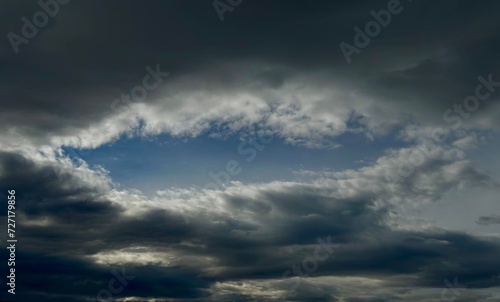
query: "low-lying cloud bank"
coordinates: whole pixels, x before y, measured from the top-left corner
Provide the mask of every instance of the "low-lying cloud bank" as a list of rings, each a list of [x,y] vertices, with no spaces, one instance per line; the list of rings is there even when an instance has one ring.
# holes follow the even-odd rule
[[[102,169],[92,170],[83,162],[75,163],[55,152],[4,152],[0,154],[1,192],[15,187],[19,201],[19,233],[23,234],[19,247],[19,269],[24,274],[18,286],[26,300],[83,301],[106,286],[112,267],[124,267],[128,275],[135,276],[120,295],[145,299],[195,299],[219,301],[234,299],[301,301],[358,301],[352,299],[412,299],[419,302],[438,298],[446,280],[458,279],[460,285],[467,286],[461,298],[481,300],[490,295],[487,289],[497,285],[497,254],[500,250],[500,239],[496,237],[483,237],[423,225],[399,224],[397,209],[408,205],[438,201],[449,189],[480,186],[498,190],[498,182],[475,170],[465,158],[461,149],[435,145],[425,160],[410,177],[398,183],[388,182],[383,173],[401,165],[409,149],[390,152],[364,168],[326,174],[319,170],[311,182],[274,182],[266,184],[244,184],[236,182],[221,190],[210,190],[199,188],[167,188],[147,197],[137,190],[118,188]],[[314,271],[303,260],[313,255],[319,239],[326,240],[335,246],[333,255],[324,261],[318,261]]]

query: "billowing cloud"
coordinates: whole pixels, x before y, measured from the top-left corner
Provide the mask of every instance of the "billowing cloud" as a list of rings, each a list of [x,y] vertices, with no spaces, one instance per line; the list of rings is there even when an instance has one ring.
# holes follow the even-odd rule
[[[118,301],[434,301],[451,297],[457,301],[500,301],[498,289],[500,238],[495,231],[500,216],[486,208],[470,220],[488,233],[436,226],[431,219],[417,219],[412,214],[424,206],[453,202],[449,194],[473,190],[495,194],[500,186],[494,152],[487,163],[483,145],[498,135],[499,92],[500,84],[497,2],[465,2],[399,1],[405,10],[391,17],[390,24],[346,62],[339,43],[355,43],[357,27],[363,30],[377,12],[388,7],[388,1],[241,1],[220,19],[213,2],[181,1],[72,1],[63,5],[55,0],[46,2],[59,9],[27,42],[13,47],[10,33],[25,35],[27,24],[43,8],[37,2],[2,2],[0,29],[7,38],[0,42],[0,193],[0,200],[7,200],[6,190],[16,190],[17,254],[17,295],[22,301],[93,301],[107,291]],[[290,164],[284,177],[265,182],[257,175],[216,188],[166,185],[149,192],[120,184],[106,162],[101,165],[68,154],[68,148],[91,151],[135,138],[158,138],[164,135],[179,141],[186,138],[207,143],[233,138],[244,140],[257,134],[272,137],[280,144],[271,155]],[[338,156],[337,149],[362,155],[357,163],[345,158],[342,168],[302,161],[295,151],[304,149],[319,162]],[[254,163],[262,174],[277,168],[271,162]],[[208,163],[219,155],[205,152],[201,143],[196,151]],[[163,168],[149,152],[139,155]],[[481,204],[481,193],[468,202]],[[6,248],[1,250],[2,259],[8,257]],[[135,178],[148,172],[138,169]],[[464,213],[457,200],[455,210]],[[203,166],[194,173],[211,169]],[[8,221],[4,212],[2,226]]]
[[[284,299],[335,301],[355,297],[358,293],[341,286],[326,287],[326,280],[341,278],[340,284],[363,282],[377,286],[377,295],[402,299],[412,293],[417,296],[418,288],[441,288],[445,279],[459,278],[460,282],[470,288],[484,288],[494,285],[496,254],[500,248],[500,240],[445,230],[399,225],[394,212],[405,201],[436,201],[452,187],[472,185],[496,185],[462,161],[455,162],[456,152],[436,149],[429,160],[435,163],[425,168],[417,169],[409,179],[399,184],[388,183],[379,170],[398,166],[402,153],[391,153],[377,160],[372,166],[320,176],[311,182],[278,182],[249,185],[236,182],[222,190],[200,189],[167,189],[148,197],[136,190],[124,190],[116,187],[103,170],[91,171],[82,163],[72,163],[49,152],[43,156],[27,152],[23,155],[3,152],[1,156],[2,190],[16,188],[20,202],[18,212],[22,219],[18,228],[23,234],[19,257],[23,261],[19,268],[29,273],[29,278],[21,280],[19,286],[28,299],[72,299],[83,302],[89,293],[97,293],[103,285],[106,267],[125,267],[127,273],[137,277],[126,290],[126,296],[161,298],[195,298],[216,300],[229,298]],[[291,273],[293,278],[283,278],[284,273],[313,255],[320,239],[335,247],[335,252],[330,258],[317,264],[317,269],[305,276],[305,271]],[[39,278],[43,279],[44,293],[38,292],[34,286]],[[69,270],[47,270],[52,266],[73,268]],[[391,288],[400,288],[401,294],[391,294]],[[165,291],[166,285],[176,290]],[[376,297],[366,292],[366,297]]]

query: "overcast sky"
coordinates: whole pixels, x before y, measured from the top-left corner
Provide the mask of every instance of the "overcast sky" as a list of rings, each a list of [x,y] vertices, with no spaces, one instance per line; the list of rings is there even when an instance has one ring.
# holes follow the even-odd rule
[[[1,271],[4,279],[0,299],[27,302],[148,301],[331,301],[340,302],[383,301],[500,301],[500,135],[500,3],[496,1],[463,1],[385,0],[381,1],[259,0],[165,0],[139,1],[55,0],[27,1],[3,0],[0,5],[0,145],[0,226],[7,228],[7,191],[16,190],[16,296],[7,293],[8,257],[6,230],[2,231]]]

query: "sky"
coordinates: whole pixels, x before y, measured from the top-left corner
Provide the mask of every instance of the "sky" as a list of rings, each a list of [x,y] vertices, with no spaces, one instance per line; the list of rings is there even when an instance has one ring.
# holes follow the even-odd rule
[[[500,302],[500,159],[500,37],[499,2],[404,0],[365,1],[275,0],[165,0],[137,1],[55,0],[23,1],[5,0],[0,5],[0,145],[0,223],[2,228],[0,270],[4,278],[0,301],[40,302],[137,301],[246,301],[321,301],[342,302],[415,301]],[[15,224],[15,253],[8,228],[13,217]],[[15,218],[7,210],[15,195]]]

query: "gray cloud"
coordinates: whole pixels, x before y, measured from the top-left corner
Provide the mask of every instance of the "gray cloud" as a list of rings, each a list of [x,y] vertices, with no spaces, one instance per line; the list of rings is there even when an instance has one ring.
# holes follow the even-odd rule
[[[302,115],[307,132],[287,131],[287,127],[296,127],[292,120],[281,118],[272,123],[253,120],[249,116],[247,122],[270,127],[294,143],[315,132],[320,137],[343,133],[353,121],[361,122],[369,133],[385,133],[394,127],[405,123],[408,116],[423,124],[443,125],[442,113],[454,103],[460,102],[474,91],[477,76],[492,74],[494,79],[499,78],[497,52],[497,33],[492,30],[498,22],[494,15],[496,2],[488,1],[481,4],[421,1],[405,4],[404,15],[398,15],[379,37],[350,64],[346,64],[338,48],[340,41],[353,39],[353,26],[361,26],[371,18],[370,11],[385,8],[386,1],[350,3],[341,1],[329,3],[314,1],[306,5],[298,1],[284,3],[279,1],[244,3],[223,24],[219,21],[210,3],[202,4],[191,1],[181,3],[165,2],[138,3],[131,1],[103,2],[69,2],[42,32],[16,55],[5,44],[0,59],[4,62],[1,103],[4,110],[1,117],[5,125],[1,133],[4,140],[18,141],[20,136],[36,144],[50,142],[52,136],[64,136],[65,141],[116,115],[110,108],[111,103],[142,80],[145,66],[159,64],[172,74],[170,81],[149,95],[146,103],[153,111],[161,108],[181,117],[170,125],[159,125],[151,115],[143,112],[139,116],[156,132],[170,132],[194,114],[202,114],[201,107],[212,102],[199,100],[199,105],[189,106],[185,101],[181,107],[175,97],[193,97],[194,92],[218,99],[231,96],[228,92],[257,94],[260,89],[290,89],[286,83],[333,88],[323,92],[324,101],[316,101],[313,89],[303,91],[304,100],[300,100],[297,115]],[[21,30],[21,16],[30,16],[39,6],[6,3],[1,11],[10,18],[1,18],[4,33]],[[494,95],[465,123],[467,127],[499,130],[492,113],[498,111],[496,103],[498,96]],[[221,115],[210,115],[185,128],[186,134],[209,130],[203,124],[223,120]],[[125,125],[103,130],[116,135],[137,125],[133,118]],[[224,112],[231,103],[243,104],[245,100],[218,103],[217,110]],[[276,95],[259,95],[267,106],[273,103]],[[327,118],[319,119],[314,114],[319,111],[328,113]],[[242,112],[230,113],[227,122],[236,119]],[[316,105],[313,111],[303,107],[311,101]],[[254,14],[259,14],[259,26],[253,22]],[[330,99],[343,99],[333,107]]]
[[[500,216],[498,215],[491,215],[489,216],[482,216],[478,218],[477,223],[481,225],[485,225],[487,226],[493,224],[500,224]]]
[[[467,152],[480,142],[483,132],[498,132],[498,92],[492,94],[464,121],[460,132],[443,120],[443,113],[475,92],[479,75],[500,81],[497,2],[435,1],[404,2],[405,11],[394,17],[390,25],[347,65],[338,45],[342,41],[352,42],[355,26],[362,26],[371,19],[370,11],[385,8],[388,1],[245,1],[221,23],[210,1],[71,1],[15,55],[7,37],[0,42],[0,199],[5,201],[7,188],[18,191],[19,269],[18,290],[21,301],[86,301],[107,285],[111,267],[121,266],[136,277],[116,298],[210,301],[436,301],[446,285],[442,281],[456,278],[467,287],[455,301],[498,301],[499,236],[483,236],[424,225],[405,225],[398,220],[401,209],[439,201],[449,192],[459,188],[498,189],[498,182],[475,167]],[[313,148],[338,147],[336,139],[345,134],[362,134],[371,139],[397,134],[398,145],[362,168],[331,172],[309,171],[310,182],[233,183],[220,191],[173,188],[148,197],[136,190],[119,188],[102,167],[90,167],[83,161],[71,161],[58,147],[94,148],[125,135],[152,136],[167,133],[176,136],[193,136],[220,131],[234,135],[244,132],[267,131],[289,143]],[[295,278],[282,279],[283,273],[312,253],[318,237],[330,236],[340,246],[333,257],[319,264],[317,271],[302,280],[298,290],[290,290]],[[40,9],[36,2],[3,1],[0,5],[0,33],[21,32],[23,15],[29,18]],[[147,66],[158,66],[171,74],[141,102],[111,106],[143,81]],[[387,174],[394,175],[420,147],[429,150],[410,176],[398,182],[388,181]],[[436,127],[444,128],[446,145],[428,144],[430,133]],[[499,224],[498,215],[478,217],[479,225]]]
[[[116,199],[110,186],[88,179],[104,177],[95,172],[84,181],[76,172],[58,180],[49,173],[54,170],[47,161],[5,152],[0,155],[1,179],[0,193],[15,187],[21,202],[17,212],[24,217],[17,229],[24,235],[19,247],[20,270],[25,276],[19,283],[19,293],[29,301],[55,299],[81,301],[100,290],[112,266],[123,266],[137,278],[122,292],[123,296],[217,300],[233,297],[241,301],[254,296],[241,288],[230,286],[235,292],[219,291],[233,282],[243,284],[268,280],[277,284],[265,289],[261,298],[306,300],[352,298],[355,292],[322,288],[320,278],[367,278],[380,283],[390,293],[390,288],[399,287],[414,291],[420,288],[441,289],[444,278],[453,279],[457,275],[462,285],[479,290],[496,285],[495,270],[500,243],[497,239],[476,237],[465,233],[434,229],[399,230],[390,224],[393,205],[377,205],[378,192],[371,197],[359,187],[359,195],[334,197],[344,195],[342,185],[334,182],[324,185],[298,184],[272,184],[258,188],[230,188],[204,201],[198,200],[205,194],[193,195],[184,202],[206,203],[212,201],[225,204],[222,211],[209,211],[192,208],[191,224],[185,224],[182,213],[168,206],[150,206],[140,213],[131,205],[136,196],[126,194]],[[292,279],[281,279],[282,274],[313,251],[316,238],[330,236],[333,242],[342,244],[331,259],[322,263],[297,291],[291,291]],[[66,166],[60,173],[72,172],[73,166]],[[423,171],[416,174],[423,178],[429,172]],[[54,166],[61,168],[61,163],[53,162]],[[448,190],[447,184],[441,190]]]

